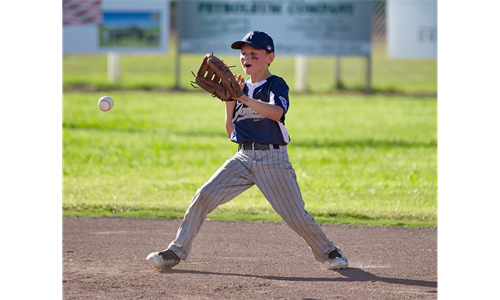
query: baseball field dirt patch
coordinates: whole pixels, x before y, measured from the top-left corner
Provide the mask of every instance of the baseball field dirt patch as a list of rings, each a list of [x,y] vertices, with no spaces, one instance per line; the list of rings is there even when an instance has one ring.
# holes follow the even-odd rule
[[[256,222],[206,221],[195,240],[189,259],[169,270],[157,271],[144,260],[149,253],[162,250],[174,239],[181,219],[97,218],[83,218],[63,217],[63,299],[303,299],[437,299],[437,228],[410,228],[332,225],[321,225],[325,232],[349,259],[349,269],[333,271],[315,260],[305,241],[283,223]]]

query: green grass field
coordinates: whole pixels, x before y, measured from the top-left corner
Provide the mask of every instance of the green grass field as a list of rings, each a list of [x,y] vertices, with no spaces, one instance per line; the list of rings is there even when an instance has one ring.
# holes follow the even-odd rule
[[[196,191],[236,150],[236,146],[226,137],[223,122],[225,105],[203,92],[181,92],[112,91],[104,93],[89,93],[67,92],[63,93],[63,214],[67,216],[99,216],[182,217]],[[291,94],[291,105],[286,124],[292,140],[289,146],[290,159],[296,171],[307,209],[319,222],[400,226],[437,226],[437,98],[425,98],[322,94],[310,95],[297,95]],[[282,221],[255,187],[208,215],[212,219]],[[115,106],[110,112],[100,112],[96,101],[105,94],[114,98]]]

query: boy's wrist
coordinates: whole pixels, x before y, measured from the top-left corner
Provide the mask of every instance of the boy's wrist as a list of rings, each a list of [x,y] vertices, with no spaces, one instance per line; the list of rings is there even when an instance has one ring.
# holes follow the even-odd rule
[[[247,95],[243,95],[238,98],[236,98],[234,99],[243,103],[248,103],[248,102],[250,98],[250,97],[247,96]]]

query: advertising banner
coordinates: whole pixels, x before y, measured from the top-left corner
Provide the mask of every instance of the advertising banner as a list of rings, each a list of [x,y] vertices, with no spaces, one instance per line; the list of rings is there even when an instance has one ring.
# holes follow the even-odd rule
[[[91,0],[63,0],[63,53],[85,54],[114,52],[119,53],[166,53],[168,48],[169,22],[170,17],[169,13],[170,7],[168,0],[146,0],[142,1],[126,0],[105,0],[101,1]]]
[[[190,0],[180,0],[179,5],[179,14],[180,52],[189,53],[236,53],[230,46],[235,41],[240,40],[250,31],[257,30],[266,32],[273,38],[277,55],[369,55],[371,51],[371,25],[372,1],[360,0],[348,0],[316,1],[312,0],[292,1],[248,1],[236,0],[230,1]]]
[[[437,0],[421,0],[417,1],[399,0],[387,0],[387,48],[389,58],[397,58],[406,59],[410,58],[421,59],[430,59],[437,58]]]

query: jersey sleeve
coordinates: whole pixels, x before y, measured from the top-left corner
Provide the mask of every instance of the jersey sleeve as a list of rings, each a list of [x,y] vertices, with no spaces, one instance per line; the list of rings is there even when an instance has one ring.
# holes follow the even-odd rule
[[[281,121],[284,122],[285,116],[289,108],[289,99],[288,95],[289,91],[289,88],[285,81],[281,78],[277,78],[273,83],[270,89],[270,99],[269,103],[276,105],[282,108],[284,112]]]

